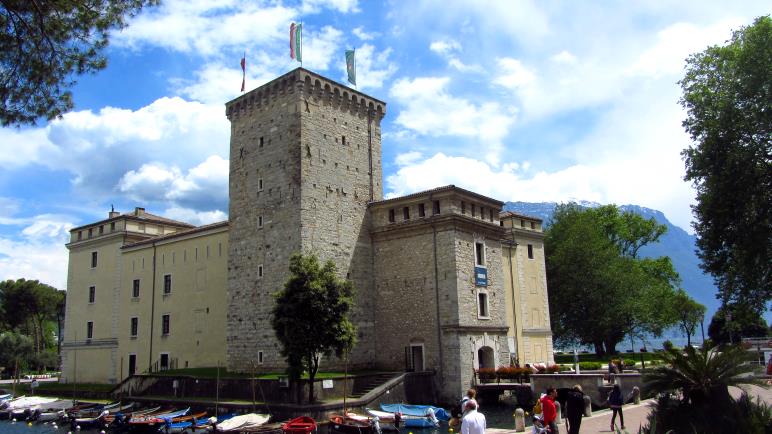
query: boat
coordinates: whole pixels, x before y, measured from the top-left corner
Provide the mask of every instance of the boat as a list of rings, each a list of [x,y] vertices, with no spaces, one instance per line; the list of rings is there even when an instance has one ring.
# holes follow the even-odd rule
[[[146,426],[155,426],[160,424],[164,424],[173,419],[178,417],[185,416],[190,410],[189,406],[188,408],[180,410],[165,413],[134,416],[130,417],[128,424],[133,427]]]
[[[218,422],[215,429],[219,432],[251,432],[267,423],[270,418],[270,415],[251,413],[246,415],[235,416],[222,422]]]
[[[344,415],[333,414],[329,418],[330,425],[329,426],[330,430],[344,434],[377,434],[377,431],[369,418],[348,412]]]
[[[215,426],[220,423],[236,416],[236,415],[232,413],[221,415],[216,417],[212,416],[202,423],[198,423],[192,427],[192,431],[197,432],[201,430],[204,432],[210,432],[215,430]]]
[[[439,426],[439,421],[450,421],[450,415],[442,408],[426,405],[390,404],[380,404],[381,410],[388,413],[401,413],[402,421],[405,427],[426,428]]]
[[[401,413],[392,413],[366,408],[365,411],[374,421],[377,421],[378,426],[381,430],[392,431],[398,431],[403,419]]]
[[[159,406],[150,408],[142,409],[135,410],[137,411],[125,412],[119,411],[115,413],[107,415],[104,420],[109,424],[116,425],[121,425],[125,423],[134,415],[138,416],[145,415],[153,413],[157,413],[162,408]]]
[[[73,400],[60,400],[30,408],[30,412],[28,420],[34,421],[45,422],[59,419],[65,416],[65,410],[73,406]]]
[[[317,429],[316,421],[312,418],[307,416],[300,416],[282,424],[281,428],[284,434],[309,434]]]
[[[73,430],[83,429],[98,428],[105,428],[107,424],[104,419],[109,414],[109,410],[103,410],[98,416],[92,417],[71,417],[70,425]]]
[[[0,419],[18,419],[25,418],[28,416],[30,408],[44,404],[50,403],[59,400],[56,398],[46,398],[34,396],[22,397],[8,401],[6,407],[0,411]]]

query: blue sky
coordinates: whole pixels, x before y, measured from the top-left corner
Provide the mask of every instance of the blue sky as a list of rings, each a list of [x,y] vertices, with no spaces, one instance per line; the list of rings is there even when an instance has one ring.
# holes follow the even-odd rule
[[[303,66],[345,84],[344,50],[357,49],[358,89],[388,103],[382,127],[385,194],[395,196],[452,183],[504,201],[551,201],[586,200],[602,203],[635,204],[662,210],[672,222],[689,230],[694,191],[684,180],[680,151],[691,143],[680,125],[685,113],[677,103],[686,55],[726,41],[737,28],[770,11],[766,2],[686,1],[573,2],[499,1],[398,1],[316,0],[279,2],[204,0],[166,0],[162,6],[145,10],[123,30],[112,35],[107,70],[79,78],[74,90],[76,109],[59,120],[32,127],[0,130],[0,279],[30,277],[66,289],[68,229],[107,217],[111,205],[124,212],[140,205],[157,214],[198,224],[226,220],[229,128],[223,104],[240,94],[242,53],[247,56],[247,91],[300,65],[289,57],[288,34],[291,22],[304,23]]]

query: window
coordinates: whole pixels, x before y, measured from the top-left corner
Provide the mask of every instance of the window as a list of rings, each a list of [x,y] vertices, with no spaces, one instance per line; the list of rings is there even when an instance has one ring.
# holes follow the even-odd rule
[[[92,339],[93,337],[93,321],[88,321],[87,324],[87,329],[86,338],[88,339]]]
[[[493,222],[494,216],[493,209],[490,209],[489,212],[489,221],[492,222]]]
[[[165,314],[163,315],[162,316],[162,335],[169,335],[170,331],[170,316],[169,314]]]
[[[438,215],[436,214],[440,214],[440,202],[439,200],[435,200],[434,202],[433,200],[433,214]]]
[[[257,362],[259,364],[263,364],[263,351],[258,351]]]
[[[536,229],[536,225],[535,222],[530,222],[531,229],[535,230]]]
[[[395,213],[394,209],[390,209],[389,212],[388,221],[391,223],[395,222]]]
[[[104,232],[104,225],[100,225],[98,231],[99,235],[102,235]]]
[[[478,316],[481,318],[488,318],[489,316],[488,301],[487,292],[478,292]]]
[[[132,317],[130,321],[130,337],[135,338],[137,337],[138,333],[138,317]]]
[[[91,255],[91,268],[96,268],[98,263],[98,252],[92,252]]]
[[[475,265],[485,267],[485,247],[484,243],[480,242],[476,242],[475,245]]]
[[[419,217],[425,217],[425,205],[422,203],[418,205],[418,211]]]
[[[115,231],[115,222],[111,222],[110,226],[110,230],[111,232]]]
[[[93,228],[89,228],[88,231],[88,236],[90,239],[93,235]]]
[[[471,204],[471,216],[474,217],[476,216],[476,206],[473,204]]]
[[[528,259],[534,259],[533,249],[533,245],[529,244],[527,246]]]
[[[461,201],[461,212],[462,214],[466,214],[466,203],[463,201]]]
[[[169,354],[167,353],[161,353],[160,356],[160,360],[159,362],[160,366],[160,370],[168,370],[169,368]]]
[[[264,144],[264,137],[260,137],[259,140],[259,147],[262,148]]]
[[[522,229],[523,228],[525,228],[525,222],[522,218],[520,221]]]
[[[140,279],[135,279],[133,280],[133,284],[132,297],[137,299],[140,295]]]
[[[258,267],[257,271],[258,277],[263,277],[263,265],[261,264],[262,265],[258,265]]]
[[[172,289],[172,278],[171,274],[167,274],[165,275],[164,276],[164,288],[163,293],[166,294],[170,294]]]
[[[346,144],[346,137],[344,136],[342,136],[342,140],[341,142],[344,147]]]
[[[258,178],[258,191],[262,191],[263,189],[263,180],[262,178]]]
[[[405,220],[409,220],[410,218],[410,216],[409,207],[403,207],[403,219]]]
[[[262,228],[263,226],[263,218],[262,216],[258,216],[258,228]]]
[[[130,376],[135,374],[136,372],[136,354],[129,354],[128,365],[128,375]]]
[[[78,231],[77,238],[77,240],[82,240],[82,231]]]
[[[480,208],[480,218],[484,220],[485,218],[485,209],[482,205]]]
[[[95,301],[95,286],[90,286],[89,289],[89,303],[94,303]]]

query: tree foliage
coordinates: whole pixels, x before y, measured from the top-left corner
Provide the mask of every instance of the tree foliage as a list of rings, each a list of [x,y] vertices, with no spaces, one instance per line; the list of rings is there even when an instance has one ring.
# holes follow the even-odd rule
[[[669,258],[638,258],[637,253],[642,246],[655,241],[666,231],[665,227],[631,212],[620,213],[619,209],[612,205],[589,209],[571,203],[557,206],[545,238],[547,277],[551,295],[549,299],[553,331],[556,341],[566,344],[576,343],[594,345],[597,354],[616,353],[615,346],[628,334],[650,333],[658,335],[675,322],[670,303],[679,280]]]
[[[308,372],[310,382],[309,387],[309,403],[314,402],[314,379],[319,367],[320,357],[334,354],[340,357],[354,345],[356,340],[356,328],[348,317],[353,305],[354,288],[351,282],[338,277],[335,264],[330,260],[321,266],[316,256],[297,253],[291,256],[289,267],[291,274],[283,289],[275,294],[276,302],[272,314],[272,326],[282,346],[282,355],[286,357],[290,379],[296,381],[304,371]]]
[[[706,307],[692,299],[684,290],[678,290],[674,298],[672,308],[677,318],[679,328],[687,337],[687,345],[691,347],[691,337],[695,332],[696,328],[704,318]]]
[[[60,310],[63,310],[65,293],[36,280],[17,279],[19,280],[8,280],[0,282],[0,307],[5,313],[3,317],[5,329],[11,331],[28,336],[32,342],[32,351],[37,360],[50,360],[50,356],[42,357],[42,353],[56,349],[50,332],[56,329]],[[43,366],[36,363],[32,363],[37,367]],[[49,362],[46,366],[52,366]]]
[[[144,6],[157,4],[159,0],[0,0],[0,99],[3,103],[0,113],[0,122],[3,126],[27,124],[34,124],[38,118],[52,119],[74,108],[70,89],[75,82],[73,76],[95,72],[106,67],[106,60],[103,51],[108,44],[109,30],[125,27],[127,18],[135,15]]]
[[[693,207],[698,250],[702,268],[713,276],[719,289],[718,296],[724,304],[743,304],[761,313],[772,299],[772,177],[772,73],[772,19],[767,16],[756,19],[752,25],[736,31],[726,45],[710,47],[688,57],[686,75],[680,82],[683,92],[681,103],[688,113],[683,125],[695,143],[682,152],[686,168],[685,179],[693,182],[697,192],[697,203]]]
[[[767,325],[762,317],[757,314],[751,309],[741,306],[730,305],[720,307],[713,316],[708,328],[708,334],[710,338],[714,343],[719,344],[737,343],[744,337],[762,337],[767,335]]]

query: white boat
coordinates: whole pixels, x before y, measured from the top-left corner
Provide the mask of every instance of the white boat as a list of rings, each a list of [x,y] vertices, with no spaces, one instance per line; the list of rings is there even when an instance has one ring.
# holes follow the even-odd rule
[[[243,415],[236,416],[217,424],[216,428],[218,432],[240,431],[248,431],[259,427],[267,423],[270,418],[269,415],[251,413]]]

